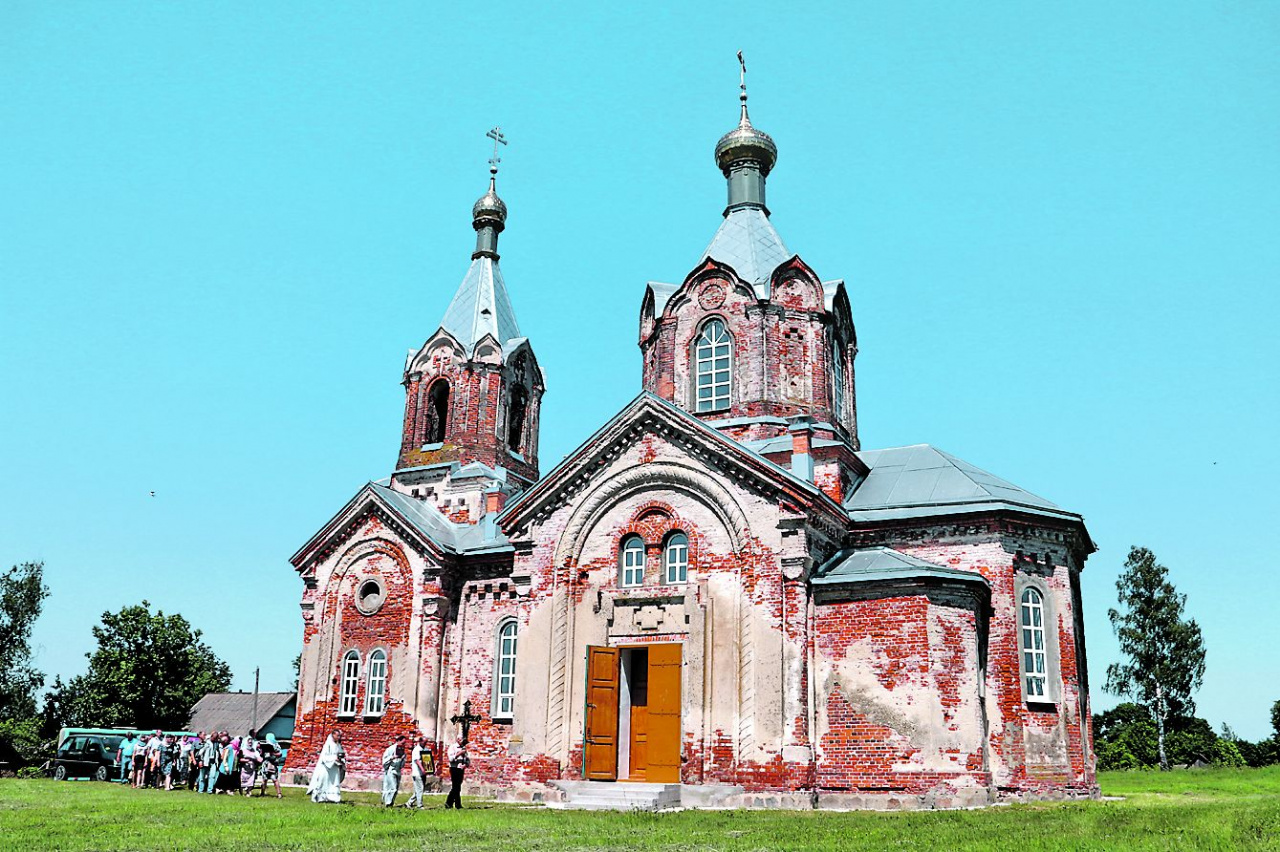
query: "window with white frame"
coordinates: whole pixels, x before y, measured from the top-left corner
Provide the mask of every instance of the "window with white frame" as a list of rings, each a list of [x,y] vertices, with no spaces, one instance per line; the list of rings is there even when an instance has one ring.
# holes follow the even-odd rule
[[[643,541],[637,536],[631,536],[624,541],[620,556],[621,586],[637,586],[643,584],[645,561],[645,549]]]
[[[694,350],[695,368],[695,408],[697,412],[714,411],[727,408],[730,402],[731,376],[731,350],[732,340],[722,320],[714,319],[705,324],[696,341]]]
[[[688,538],[682,533],[678,532],[669,536],[664,551],[664,580],[668,585],[687,582],[688,556]]]
[[[512,718],[514,711],[516,659],[517,651],[517,623],[513,618],[504,622],[499,629],[497,640],[497,652],[495,656],[495,680],[493,706],[493,718]]]
[[[385,694],[387,671],[387,660],[385,652],[381,650],[376,650],[369,655],[368,666],[365,705],[364,715],[382,715],[385,705]]]
[[[838,421],[843,418],[845,389],[844,360],[842,356],[842,348],[833,335],[831,353],[832,390],[832,403],[835,416]]]
[[[1029,701],[1047,698],[1047,659],[1044,624],[1044,602],[1041,592],[1034,588],[1027,588],[1022,593],[1020,610],[1021,640],[1023,659],[1024,693]]]
[[[357,651],[351,650],[344,656],[342,670],[341,686],[338,713],[342,716],[354,716],[357,708],[357,695],[360,673],[360,657]]]

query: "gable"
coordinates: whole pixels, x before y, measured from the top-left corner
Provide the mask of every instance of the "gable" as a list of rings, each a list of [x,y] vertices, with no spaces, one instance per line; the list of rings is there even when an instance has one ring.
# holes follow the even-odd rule
[[[653,436],[679,448],[688,459],[687,470],[711,469],[742,487],[795,511],[805,511],[826,519],[831,528],[842,527],[845,516],[841,508],[817,487],[754,453],[680,409],[650,393],[644,391],[530,489],[508,505],[498,522],[509,535],[543,518],[584,489],[594,486],[612,472],[611,464],[646,436]],[[636,487],[640,487],[645,474],[638,474]]]

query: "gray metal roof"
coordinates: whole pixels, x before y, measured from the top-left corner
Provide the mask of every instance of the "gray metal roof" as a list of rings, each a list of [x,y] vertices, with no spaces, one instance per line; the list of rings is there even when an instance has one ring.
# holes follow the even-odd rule
[[[844,503],[853,520],[882,520],[979,511],[994,508],[1014,508],[1033,513],[1080,521],[1080,515],[1064,510],[1047,500],[929,445],[920,445],[858,452],[859,456],[870,469],[870,473]]]
[[[763,210],[755,207],[746,207],[733,210],[726,216],[703,255],[704,259],[709,258],[728,265],[745,281],[753,286],[759,298],[768,298],[769,279],[775,269],[793,256]]]
[[[509,541],[499,528],[492,537],[486,539],[486,531],[483,524],[461,524],[452,522],[431,502],[415,498],[375,482],[369,482],[369,488],[416,529],[446,551],[457,553],[467,553],[500,550],[510,547]]]
[[[883,546],[850,549],[839,552],[815,571],[812,580],[813,585],[838,585],[889,580],[930,578],[947,579],[989,586],[988,580],[977,573],[931,563]]]
[[[500,347],[520,334],[514,311],[497,261],[487,255],[474,258],[442,320],[442,326],[469,351],[486,335],[492,335]]]
[[[187,729],[194,732],[227,731],[234,735],[246,734],[254,721],[254,695],[250,692],[210,693],[201,698],[192,709]],[[259,692],[257,696],[257,725],[260,729],[270,720],[279,714],[297,697],[294,692]]]

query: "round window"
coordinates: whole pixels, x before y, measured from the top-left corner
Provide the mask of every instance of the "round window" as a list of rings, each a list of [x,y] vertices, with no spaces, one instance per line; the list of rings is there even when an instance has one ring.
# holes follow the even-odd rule
[[[381,584],[375,579],[369,578],[361,581],[358,585],[355,603],[358,610],[367,615],[373,614],[379,610],[384,600],[384,594]]]

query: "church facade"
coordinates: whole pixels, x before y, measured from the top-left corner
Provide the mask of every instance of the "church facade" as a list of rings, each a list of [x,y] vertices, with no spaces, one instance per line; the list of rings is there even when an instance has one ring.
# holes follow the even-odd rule
[[[642,393],[544,476],[538,462],[539,418],[545,384],[532,342],[521,335],[499,264],[497,244],[508,214],[493,182],[472,210],[477,249],[439,328],[404,363],[406,404],[397,465],[389,477],[366,484],[291,560],[302,580],[304,633],[291,770],[305,774],[330,731],[343,730],[351,776],[375,779],[382,750],[398,734],[422,734],[442,750],[470,716],[471,781],[509,796],[552,800],[565,780],[647,781],[718,791],[720,804],[940,807],[1033,797],[1096,796],[1079,572],[1094,547],[1081,518],[932,446],[863,449],[858,434],[854,363],[858,348],[849,295],[842,280],[825,280],[788,249],[770,220],[764,192],[778,149],[748,118],[744,87],[739,125],[719,140],[714,156],[728,183],[728,205],[706,251],[681,284],[649,283],[641,295]]]

